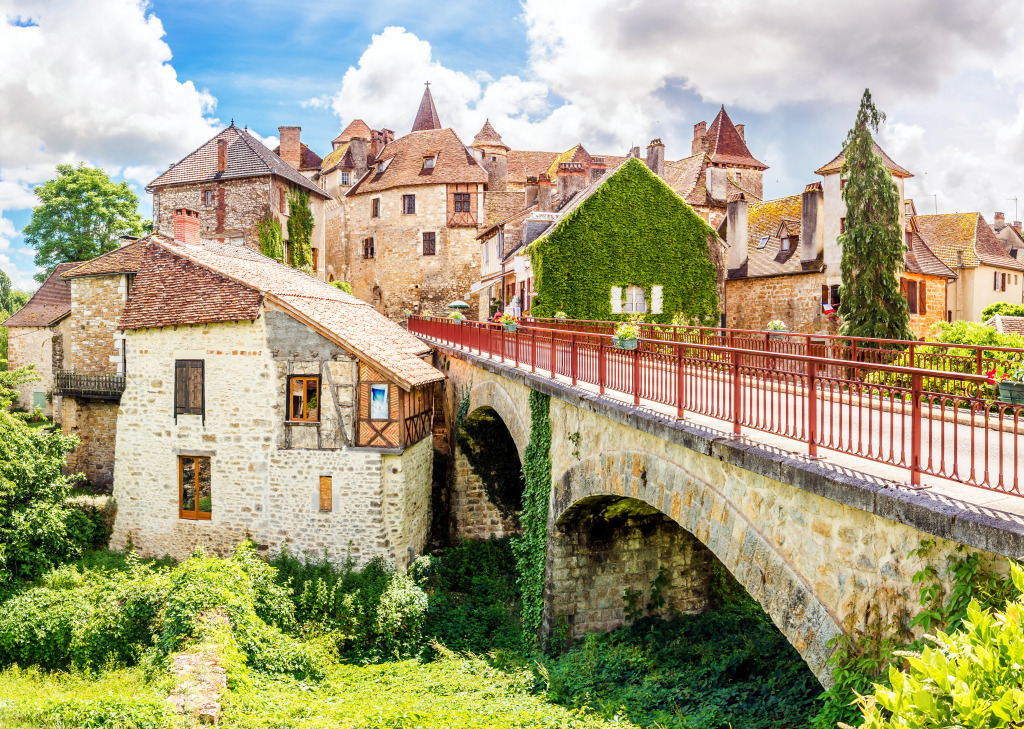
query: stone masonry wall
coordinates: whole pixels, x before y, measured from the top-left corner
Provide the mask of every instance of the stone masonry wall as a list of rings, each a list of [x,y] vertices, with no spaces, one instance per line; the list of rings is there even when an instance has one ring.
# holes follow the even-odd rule
[[[926,297],[926,314],[910,314],[910,328],[919,339],[934,339],[935,335],[931,328],[936,322],[945,321],[946,309],[946,283],[947,279],[908,272],[904,272],[900,277],[913,281],[925,281]]]
[[[708,609],[712,554],[695,538],[666,516],[655,513],[609,519],[599,516],[595,519],[579,518],[560,526],[550,535],[548,547],[551,589],[548,599],[553,637],[562,634],[577,639],[592,631],[610,631],[628,622],[625,593],[628,588],[640,593],[638,607],[646,615],[669,617],[675,612],[698,613]],[[665,604],[659,609],[649,612],[644,609],[651,596],[652,584],[663,569],[667,583],[659,590]]]
[[[430,490],[430,470],[418,467],[417,454],[409,454],[409,467],[401,459],[367,449],[278,448],[284,442],[282,404],[285,395],[277,375],[277,364],[270,354],[264,316],[256,321],[131,331],[127,337],[128,380],[118,424],[114,492],[119,508],[111,545],[122,548],[129,538],[144,555],[187,556],[197,545],[223,555],[249,534],[262,548],[274,552],[284,548],[341,563],[349,554],[360,564],[377,555],[400,560],[406,545],[420,549],[424,538],[411,527],[396,537],[389,532],[387,492],[400,495],[411,477],[423,480],[411,487],[417,498]],[[178,455],[208,456],[211,460],[213,509],[210,521],[179,519]],[[173,415],[174,359],[204,359],[205,365],[206,416]],[[330,512],[319,511],[320,477],[331,477],[333,505]],[[385,481],[386,461],[394,457],[402,466]],[[408,507],[409,524],[426,524],[426,519]]]
[[[494,536],[499,538],[520,533],[517,515],[504,516],[497,506],[490,501],[480,477],[473,471],[469,462],[462,450],[456,442],[455,451],[455,467],[451,493],[452,537],[456,539],[470,538],[485,539]]]
[[[174,210],[180,207],[200,212],[200,237],[206,239],[242,237],[247,247],[259,250],[257,222],[278,211],[278,201],[271,196],[271,177],[265,176],[214,182],[170,186],[159,188],[154,192],[154,211],[158,231],[172,237]],[[203,194],[207,189],[213,192],[212,204],[207,205]]]
[[[753,330],[763,330],[772,319],[781,319],[792,332],[823,334],[827,332],[826,323],[821,311],[821,289],[824,279],[821,274],[801,274],[797,275],[730,280],[726,280],[726,327]]]
[[[83,473],[90,484],[109,490],[113,483],[118,407],[117,403],[86,401],[66,397],[61,399],[61,427],[64,434],[78,436],[81,444],[66,458],[66,473]]]
[[[33,409],[34,393],[45,393],[51,391],[53,386],[52,365],[52,338],[55,331],[48,327],[8,327],[8,366],[10,370],[34,364],[34,373],[40,379],[18,386],[17,395],[14,405],[29,410]],[[44,414],[48,416],[52,415],[52,406],[44,401],[43,406]]]
[[[127,299],[127,278],[124,274],[103,276],[76,278],[70,280],[71,294],[71,327],[64,345],[66,365],[67,369],[106,374],[119,373],[122,360],[121,352],[123,336],[117,329],[117,323]]]
[[[337,260],[338,250],[333,246],[328,248],[330,259],[328,263],[336,272],[344,270],[344,276],[335,275],[351,283],[356,296],[373,304],[389,318],[400,319],[405,308],[420,312],[446,313],[448,302],[468,296],[471,285],[479,279],[480,244],[475,238],[479,227],[447,227],[447,190],[445,185],[425,185],[396,188],[379,193],[360,195],[344,199],[345,213],[341,224],[336,216],[331,226],[344,225],[344,261]],[[436,237],[436,255],[423,256],[423,232],[434,232]],[[402,214],[402,196],[406,194],[416,194],[416,214]],[[375,258],[363,259],[363,240],[373,236],[375,243]],[[371,218],[371,200],[377,197],[381,200],[379,218]],[[466,314],[471,319],[478,318],[474,305]],[[331,239],[338,235],[332,230]]]

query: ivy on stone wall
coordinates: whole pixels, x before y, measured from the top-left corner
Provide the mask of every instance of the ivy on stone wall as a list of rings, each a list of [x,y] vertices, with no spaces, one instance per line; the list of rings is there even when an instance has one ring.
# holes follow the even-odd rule
[[[279,221],[276,217],[269,217],[262,220],[258,221],[257,225],[261,251],[262,254],[279,262],[283,262],[284,256],[282,227]]]
[[[712,228],[676,193],[638,159],[631,159],[614,172],[595,192],[529,248],[538,294],[533,303],[532,314],[548,318],[561,309],[571,318],[611,320],[628,317],[611,312],[611,287],[643,286],[649,311],[651,307],[653,285],[662,285],[662,313],[646,317],[650,321],[669,323],[677,312],[689,320],[711,323],[718,321],[717,268],[711,242],[717,238]]]
[[[289,193],[289,216],[287,225],[288,229],[290,260],[292,267],[308,272],[312,272],[312,260],[311,239],[315,221],[309,205],[309,194],[301,190],[297,190]]]
[[[530,439],[524,453],[523,472],[525,487],[520,521],[522,533],[511,541],[516,560],[516,575],[523,601],[523,626],[526,636],[536,636],[541,625],[543,610],[543,591],[547,537],[547,520],[551,486],[552,463],[550,452],[551,441],[550,396],[531,390],[529,400],[531,419]]]

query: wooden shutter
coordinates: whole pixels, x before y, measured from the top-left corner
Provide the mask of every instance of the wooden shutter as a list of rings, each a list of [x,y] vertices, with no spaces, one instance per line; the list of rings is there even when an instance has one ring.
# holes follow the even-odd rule
[[[333,510],[332,476],[320,476],[319,509],[323,512],[328,512]]]
[[[174,414],[176,419],[178,414],[196,414],[205,417],[204,360],[175,360],[175,391]]]
[[[906,282],[906,296],[908,305],[908,309],[911,314],[918,314],[917,297],[918,287],[916,282],[911,280]]]
[[[830,303],[829,298],[830,291],[828,285],[821,285],[821,301],[824,305]]]
[[[184,360],[176,360],[175,365],[175,384],[174,409],[175,421],[178,415],[187,411],[187,381],[188,363]]]
[[[926,281],[923,280],[918,283],[918,307],[919,313],[923,315],[927,313],[927,307],[926,302],[927,294]]]

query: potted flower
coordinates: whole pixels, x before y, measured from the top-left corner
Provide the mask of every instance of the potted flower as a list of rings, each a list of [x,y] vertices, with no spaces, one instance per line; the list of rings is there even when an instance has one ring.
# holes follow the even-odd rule
[[[412,310],[407,308],[403,311],[403,316],[407,319],[411,318],[412,314]]]
[[[565,320],[569,317],[566,312],[560,310],[555,312],[554,317],[557,320]]]
[[[770,339],[782,339],[787,330],[785,323],[779,319],[774,319],[769,322],[766,327],[766,331],[769,332]]]
[[[519,325],[519,319],[513,313],[506,312],[500,316],[499,321],[504,327],[507,332],[516,332]]]
[[[639,322],[632,318],[630,320],[619,324],[615,329],[613,337],[613,346],[618,349],[629,350],[636,350],[640,331]]]
[[[998,384],[998,394],[1001,401],[1013,404],[1024,404],[1024,364],[1018,364],[1015,368],[1009,371],[1000,379],[995,373],[995,368],[989,372],[989,381],[994,384]]]
[[[452,311],[449,315],[449,319],[456,324],[462,324],[465,319],[465,317],[461,312],[457,311]]]

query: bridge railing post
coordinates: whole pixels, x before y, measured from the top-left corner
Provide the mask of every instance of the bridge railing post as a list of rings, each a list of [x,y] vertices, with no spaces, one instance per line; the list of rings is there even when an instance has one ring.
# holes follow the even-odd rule
[[[570,369],[571,383],[574,387],[577,383],[577,364],[576,360],[577,352],[577,336],[575,332],[571,333],[570,350]]]
[[[514,365],[517,369],[519,366],[519,341],[518,326],[513,333],[514,362]]]
[[[531,345],[530,356],[531,368],[531,372],[536,372],[536,360],[537,356],[536,343],[536,329],[532,327],[530,331]]]
[[[808,451],[810,456],[817,457],[818,435],[817,421],[818,419],[817,396],[816,388],[817,370],[817,363],[812,360],[807,362],[807,373],[806,396],[808,405],[807,410],[808,426],[807,430],[808,434]]]
[[[551,337],[550,360],[549,364],[550,368],[550,375],[551,379],[555,379],[557,366],[556,365],[556,358],[557,354],[556,349],[556,331],[553,327],[551,330]]]
[[[683,358],[684,348],[678,345],[675,348],[677,363],[676,402],[677,406],[677,418],[684,418],[684,356]]]
[[[633,351],[633,368],[632,387],[634,404],[639,404],[640,398],[640,353],[641,349],[639,341],[637,346]]]
[[[741,390],[740,359],[739,352],[735,350],[731,352],[732,366],[732,409],[733,431],[735,435],[741,435],[741,407],[742,403]]]
[[[598,341],[598,377],[599,393],[605,394],[607,359],[604,338],[599,336]]]
[[[911,484],[916,486],[921,484],[921,471],[922,409],[923,374],[915,373],[912,377],[911,395],[912,399],[911,444]]]

